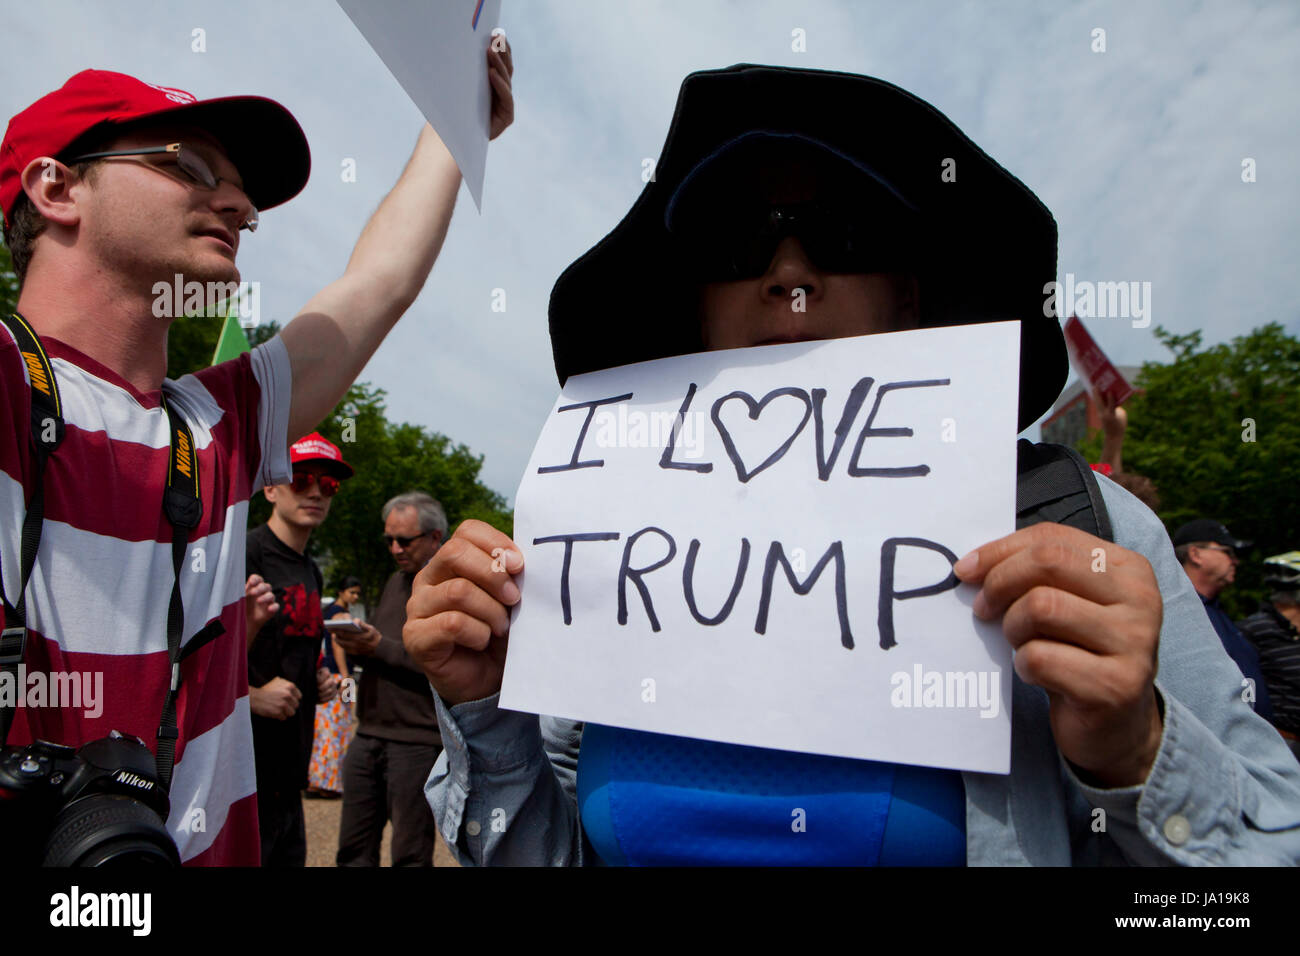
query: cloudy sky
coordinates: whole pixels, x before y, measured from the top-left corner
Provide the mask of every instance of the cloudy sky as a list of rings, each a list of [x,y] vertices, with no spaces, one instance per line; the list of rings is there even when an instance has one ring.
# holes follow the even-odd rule
[[[618,222],[642,188],[642,162],[661,148],[681,80],[691,71],[752,62],[867,73],[900,85],[934,104],[1042,198],[1059,222],[1061,279],[1151,282],[1151,326],[1137,329],[1127,319],[1095,319],[1089,328],[1118,365],[1165,357],[1153,329],[1203,330],[1207,343],[1223,341],[1271,320],[1300,333],[1296,264],[1300,257],[1300,6],[1293,3],[1012,3],[684,0],[503,0],[502,21],[515,50],[517,123],[490,147],[481,216],[463,189],[444,250],[422,295],[361,376],[388,391],[390,416],[441,431],[484,455],[483,480],[510,500],[556,390],[545,309],[555,277]],[[113,2],[64,1],[55,6],[4,0],[5,58],[0,64],[0,109],[7,118],[85,67],[118,70],[206,97],[250,92],[278,99],[298,117],[313,149],[313,178],[298,199],[265,215],[259,232],[241,245],[243,278],[261,283],[263,316],[283,322],[342,270],[364,221],[399,175],[423,122],[419,112],[333,0]],[[491,311],[492,289],[508,293],[505,313]],[[1255,160],[1256,182],[1242,182],[1244,159]],[[357,182],[343,182],[341,168],[355,159]],[[203,29],[207,52],[192,51],[195,28]],[[806,51],[791,49],[795,30],[804,31]],[[1105,52],[1094,52],[1096,29],[1105,30]]]

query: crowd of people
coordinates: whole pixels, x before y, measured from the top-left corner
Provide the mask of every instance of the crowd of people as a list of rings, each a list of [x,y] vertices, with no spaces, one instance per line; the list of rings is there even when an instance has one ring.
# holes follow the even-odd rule
[[[404,649],[401,638],[412,582],[447,534],[447,520],[439,502],[423,491],[397,495],[383,506],[384,540],[396,564],[369,622],[352,613],[362,594],[359,579],[343,577],[336,601],[322,608],[323,575],[306,550],[311,534],[327,519],[332,499],[354,473],[337,446],[314,432],[291,445],[292,481],[263,489],[273,508],[269,521],[248,533],[247,550],[248,676],[255,750],[262,866],[304,866],[308,855],[302,794],[342,797],[341,820],[336,860],[339,866],[378,866],[384,828],[391,820],[393,866],[432,866],[436,832],[422,791],[441,746],[429,683]]]
[[[452,531],[438,502],[424,490],[396,494],[376,517],[396,566],[372,612],[359,619],[357,581],[340,580],[338,602],[322,610],[323,577],[308,545],[354,470],[316,429],[420,291],[445,238],[460,175],[438,136],[426,126],[402,176],[362,231],[344,275],[322,289],[276,337],[245,355],[176,381],[165,378],[167,325],[152,308],[157,276],[231,281],[241,232],[304,187],[311,161],[301,128],[280,104],[251,96],[204,101],[120,74],[86,70],[11,119],[0,154],[0,204],[21,293],[0,341],[0,504],[6,623],[0,666],[108,672],[102,715],[26,706],[1,710],[10,748],[47,740],[76,748],[117,731],[151,749],[171,802],[165,827],[186,865],[303,865],[306,855],[303,792],[342,794],[338,866],[376,866],[386,823],[392,822],[394,865],[430,866],[437,832],[462,864],[1200,865],[1300,862],[1300,765],[1281,734],[1296,734],[1297,552],[1269,559],[1272,600],[1237,629],[1215,604],[1244,546],[1215,520],[1191,522],[1172,537],[1138,496],[1058,447],[1020,442],[1017,487],[1036,492],[1017,514],[1017,530],[954,561],[954,578],[977,589],[973,614],[997,622],[1015,653],[1010,774],[981,774],[723,744],[501,710],[497,705],[523,552],[504,532],[470,519]],[[670,355],[1009,319],[1020,321],[1019,429],[1050,408],[1068,374],[1059,317],[1044,313],[1042,291],[1056,277],[1057,223],[1035,195],[929,104],[886,82],[852,74],[745,65],[687,76],[653,179],[613,232],[559,276],[550,301],[550,329],[558,378]],[[493,138],[513,121],[511,53],[488,49]],[[265,525],[245,531],[247,500],[260,487],[273,509]],[[791,828],[791,807],[810,807],[816,826]],[[1109,555],[1107,574],[1092,571],[1096,548]]]

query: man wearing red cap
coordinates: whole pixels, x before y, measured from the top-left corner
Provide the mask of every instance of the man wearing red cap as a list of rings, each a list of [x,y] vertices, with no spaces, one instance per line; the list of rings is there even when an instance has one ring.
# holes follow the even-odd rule
[[[264,581],[273,588],[275,615],[250,611],[248,662],[248,678],[256,763],[259,828],[261,835],[261,858],[263,866],[304,866],[307,857],[301,791],[305,789],[313,739],[316,703],[331,700],[338,688],[328,671],[317,666],[324,631],[320,600],[323,579],[317,564],[305,553],[311,533],[324,522],[339,484],[354,474],[337,447],[315,432],[291,446],[292,482],[264,488],[264,494],[274,507],[269,521],[248,533],[246,567],[256,584]]]
[[[47,672],[102,672],[106,698],[100,716],[52,708],[0,707],[0,725],[10,746],[41,738],[76,747],[116,732],[140,738],[157,757],[160,781],[171,799],[167,828],[185,864],[257,864],[259,850],[246,649],[244,548],[247,501],[253,489],[289,480],[288,437],[306,434],[330,411],[419,292],[445,237],[460,178],[450,153],[427,125],[401,178],[365,227],[343,275],[316,294],[278,337],[240,357],[175,381],[165,379],[168,329],[178,304],[159,315],[156,284],[238,282],[235,253],[262,213],[292,198],[305,186],[311,161],[304,133],[284,106],[256,96],[197,101],[191,94],[116,73],[85,70],[11,119],[0,149],[0,209],[20,286],[17,315],[0,317],[0,566],[6,607],[0,668]],[[493,138],[513,121],[509,49],[488,51]],[[40,537],[27,562],[18,531],[27,516]],[[189,488],[188,505],[176,506],[172,491]]]

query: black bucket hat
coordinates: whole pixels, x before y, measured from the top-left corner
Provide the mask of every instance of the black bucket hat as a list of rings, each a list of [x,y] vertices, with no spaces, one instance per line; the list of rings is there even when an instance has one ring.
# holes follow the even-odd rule
[[[1069,364],[1058,318],[1044,314],[1045,286],[1056,279],[1057,229],[1051,213],[1026,186],[988,156],[933,106],[891,83],[855,74],[740,64],[725,69],[692,73],[683,81],[673,119],[653,177],[623,220],[600,242],[566,269],[551,291],[549,319],[555,365],[561,385],[570,375],[702,350],[699,317],[693,303],[698,281],[684,268],[682,242],[668,229],[669,205],[719,157],[756,137],[810,144],[863,171],[862,191],[878,196],[889,193],[922,223],[924,257],[917,269],[921,279],[923,328],[1014,319],[1021,321],[1019,428],[1023,430],[1050,408],[1064,386]]]

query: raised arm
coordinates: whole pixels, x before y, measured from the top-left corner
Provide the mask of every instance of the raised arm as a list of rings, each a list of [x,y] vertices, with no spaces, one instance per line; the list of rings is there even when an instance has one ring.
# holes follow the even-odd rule
[[[1093,390],[1093,397],[1098,409],[1103,428],[1103,445],[1099,461],[1110,465],[1114,472],[1122,471],[1122,450],[1127,424],[1127,413],[1122,406],[1115,405],[1099,391]]]
[[[315,295],[281,333],[289,354],[293,385],[288,434],[292,440],[312,430],[338,403],[390,330],[419,294],[440,251],[451,219],[461,176],[451,154],[432,128],[426,124],[404,172],[362,231],[343,275]],[[489,79],[492,89],[491,139],[513,122],[512,61],[509,46],[503,43],[504,50],[488,49]]]
[[[433,688],[444,748],[426,785],[426,794],[444,840],[462,865],[579,865],[582,861],[581,830],[577,815],[576,778],[582,724],[498,709],[510,621],[508,608],[521,600],[515,576],[523,571],[523,558],[509,537],[481,521],[466,520],[415,577],[402,638],[411,657],[419,663]]]

